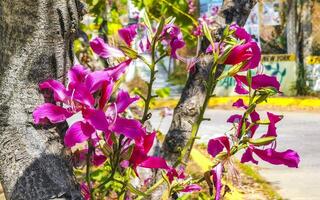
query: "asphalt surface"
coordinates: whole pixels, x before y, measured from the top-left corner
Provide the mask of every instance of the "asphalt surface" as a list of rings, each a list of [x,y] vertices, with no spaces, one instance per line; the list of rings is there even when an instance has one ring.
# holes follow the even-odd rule
[[[259,166],[261,167],[260,174],[263,176],[276,187],[279,192],[285,199],[296,200],[320,200],[320,113],[311,113],[298,111],[296,112],[270,111],[276,114],[280,114],[284,115],[284,119],[277,124],[277,131],[278,135],[277,144],[277,150],[280,151],[288,149],[292,149],[298,152],[301,160],[299,168],[289,168],[285,166],[276,166],[260,161]],[[229,116],[235,113],[240,113],[241,110],[207,110],[205,117],[211,118],[211,121],[205,121],[200,128],[199,135],[201,138],[199,142],[206,142],[210,139],[221,135],[230,130],[231,124],[225,123]],[[161,121],[160,130],[165,133],[166,133],[169,128],[171,121],[170,115]],[[154,127],[158,127],[160,120],[159,113],[156,111],[153,116],[151,121]],[[267,111],[259,111],[262,117],[266,117],[265,112]],[[258,133],[262,133],[267,129],[260,128]]]

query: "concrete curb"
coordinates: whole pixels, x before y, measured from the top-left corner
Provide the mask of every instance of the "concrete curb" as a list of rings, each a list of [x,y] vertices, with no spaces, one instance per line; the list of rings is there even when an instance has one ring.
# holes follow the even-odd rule
[[[288,97],[271,97],[273,98],[269,98],[267,103],[265,102],[261,103],[259,107],[262,108],[272,108],[284,110],[297,110],[316,111],[320,111],[320,98],[310,98]],[[245,102],[248,102],[248,97],[235,96],[233,97],[214,97],[210,99],[208,106],[210,108],[220,107],[224,107],[232,109],[232,106],[233,102],[234,102],[240,98],[244,99]],[[166,107],[173,108],[177,105],[179,99],[177,98],[171,98],[169,99],[157,100],[152,106],[153,109],[158,109]]]

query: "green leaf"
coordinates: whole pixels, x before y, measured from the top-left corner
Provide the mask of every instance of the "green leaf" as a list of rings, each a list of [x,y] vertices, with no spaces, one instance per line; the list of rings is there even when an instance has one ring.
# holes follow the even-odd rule
[[[203,28],[204,34],[211,44],[211,45],[215,45],[214,44],[211,33],[207,24],[208,23],[203,23]]]
[[[252,75],[251,70],[249,70],[247,71],[247,75],[246,78],[249,86],[251,89],[252,81]]]
[[[129,190],[131,192],[137,195],[142,196],[146,196],[148,195],[135,188],[132,184],[128,183],[127,182],[127,187]]]
[[[165,98],[169,96],[171,91],[171,88],[167,87],[166,87],[159,89],[154,92],[161,98]]]
[[[168,188],[172,187],[171,186],[171,184],[167,175],[162,171],[161,173],[162,177],[166,183]]]
[[[136,59],[138,57],[138,53],[132,49],[128,47],[124,46],[119,46],[120,50],[124,52],[124,54],[125,54],[129,57],[133,59]]]
[[[272,136],[267,136],[269,137],[265,137],[253,140],[254,139],[249,139],[248,143],[249,141],[249,143],[254,145],[255,146],[262,146],[267,145],[271,143],[276,140],[276,137]]]
[[[143,21],[149,30],[152,30],[152,27],[147,13],[145,9],[143,9],[142,12],[143,13],[142,18]]]
[[[158,25],[155,36],[154,37],[155,41],[161,33],[163,29],[165,22],[165,18],[163,17],[161,17],[161,19]]]
[[[256,103],[252,103],[246,111],[247,114],[249,114],[253,112],[256,107]]]
[[[129,146],[128,150],[121,155],[122,159],[125,160],[129,160],[132,154],[134,148],[134,144],[133,144]]]

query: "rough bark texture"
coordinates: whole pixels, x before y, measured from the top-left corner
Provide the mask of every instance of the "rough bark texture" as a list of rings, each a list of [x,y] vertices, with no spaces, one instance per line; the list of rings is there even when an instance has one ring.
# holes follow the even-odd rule
[[[190,73],[188,80],[184,88],[179,102],[174,111],[172,123],[162,147],[162,154],[171,165],[176,161],[180,154],[180,150],[184,148],[191,135],[192,126],[199,116],[201,106],[203,105],[206,93],[204,84],[208,77],[208,71],[212,64],[213,60],[212,56],[203,54],[208,45],[208,41],[203,41],[200,48],[200,52],[201,56],[200,61],[196,66],[196,73]],[[240,26],[244,25],[251,10],[257,1],[255,0],[225,0],[216,20],[216,23],[211,26],[211,34],[218,40],[222,30],[228,24],[235,22]],[[217,78],[223,70],[223,66],[219,66],[216,75]]]
[[[73,61],[72,46],[73,35],[76,31],[79,18],[78,14],[79,2],[72,0],[0,0],[0,7],[0,177],[7,200],[69,199],[81,199],[79,189],[74,180],[70,164],[64,155],[61,137],[66,126],[62,123],[58,128],[54,126],[37,126],[33,125],[32,113],[35,107],[43,103],[44,99],[38,88],[38,83],[46,79],[60,77],[64,82],[64,74]]]

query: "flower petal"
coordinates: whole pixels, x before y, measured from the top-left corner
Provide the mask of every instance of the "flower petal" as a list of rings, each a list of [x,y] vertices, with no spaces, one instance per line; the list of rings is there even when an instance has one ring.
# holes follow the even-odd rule
[[[145,153],[148,153],[153,145],[156,134],[156,131],[155,131],[150,134],[146,134],[143,138],[143,145]]]
[[[241,163],[243,163],[250,162],[250,161],[255,164],[258,164],[258,161],[253,158],[253,154],[251,153],[253,153],[251,148],[249,148],[251,147],[247,148],[245,152],[242,156],[241,159]]]
[[[262,137],[271,136],[275,136],[276,138],[277,134],[276,132],[276,128],[275,124],[279,122],[283,117],[282,115],[276,115],[272,113],[268,112],[267,113],[268,118],[270,122],[270,125],[269,123],[268,128],[267,133]]]
[[[235,92],[239,94],[248,94],[249,92],[248,90],[244,88],[242,83],[240,79],[239,80],[239,76],[235,75],[237,76],[234,76],[234,77],[236,81],[236,83]]]
[[[115,123],[112,125],[111,130],[119,134],[122,134],[131,139],[138,140],[140,140],[143,135],[145,135],[145,131],[142,124],[137,120],[131,119],[124,119],[126,118],[117,117]]]
[[[80,83],[84,82],[86,76],[90,71],[90,70],[81,65],[74,65],[68,72],[68,76],[69,82],[74,83]]]
[[[96,71],[91,73],[86,77],[85,82],[85,84],[88,89],[91,92],[89,93],[93,93],[97,91],[101,88],[104,83],[112,81],[111,80],[111,78],[108,72],[106,71]]]
[[[132,42],[137,33],[137,31],[138,25],[136,24],[132,24],[125,28],[119,29],[118,32],[119,36],[125,41],[128,46],[131,46],[131,42]]]
[[[151,156],[149,157],[137,166],[145,168],[160,169],[158,168],[163,169],[169,169],[169,168],[165,160],[165,159],[159,157],[155,157]]]
[[[251,35],[243,28],[237,25],[238,24],[234,24],[230,26],[230,30],[231,29],[235,30],[235,33],[236,37],[242,40],[245,40],[247,42],[251,41],[252,39]]]
[[[95,152],[93,156],[93,160],[92,161],[94,165],[95,166],[99,166],[103,164],[106,160],[106,157],[101,153],[99,153]]]
[[[120,50],[116,48],[110,46],[106,43],[104,41],[102,38],[96,37],[96,38],[91,41],[90,40],[90,45],[92,49],[95,53],[101,57],[106,59],[112,57],[125,57],[124,53]]]
[[[71,92],[72,90],[72,97],[71,95],[72,100],[74,100],[89,107],[93,107],[95,102],[95,100],[94,98],[86,86],[82,83],[70,83],[68,87]]]
[[[102,131],[108,132],[109,130],[109,123],[105,114],[102,110],[89,109],[85,109],[83,112],[83,118],[87,121],[96,129]]]
[[[101,92],[101,96],[99,100],[99,109],[103,109],[104,108],[106,104],[109,100],[112,94],[114,86],[114,82],[112,81],[108,82],[105,82],[102,86]]]
[[[239,99],[235,102],[234,102],[232,106],[238,108],[243,108],[247,109],[247,107],[244,103],[243,99],[239,98],[241,99]]]
[[[63,102],[67,100],[69,97],[70,96],[65,87],[61,82],[52,79],[48,79],[50,80],[45,81],[38,85],[41,90],[47,89],[51,90],[54,94],[54,99],[55,101],[59,101]]]
[[[36,108],[33,113],[33,117],[35,125],[36,124],[45,124],[48,120],[52,123],[57,123],[65,121],[65,120],[73,115],[74,114],[61,107],[50,103],[44,103]]]
[[[207,150],[209,154],[213,157],[214,157],[218,154],[225,148],[226,148],[228,153],[230,153],[230,146],[228,137],[224,136],[223,136],[209,140],[208,146]]]
[[[250,49],[254,42],[248,42],[250,43],[241,44],[234,47],[233,48],[230,52],[227,58],[224,63],[224,64],[235,65],[240,63],[251,59],[253,55]]]
[[[78,121],[70,126],[66,132],[64,139],[64,143],[67,147],[71,148],[72,147],[78,143],[81,143],[89,139],[91,136],[95,131],[95,130],[89,123],[85,123],[81,121]]]
[[[118,93],[116,101],[117,112],[120,113],[124,112],[130,105],[131,104],[139,99],[139,96],[136,96],[132,98],[130,97],[129,93],[123,90],[120,90]]]
[[[117,81],[120,77],[125,71],[130,64],[132,60],[130,59],[127,60],[123,62],[122,62],[116,66],[109,68],[108,68],[104,70],[107,71],[110,77],[115,81]]]
[[[199,185],[195,184],[191,184],[187,186],[182,190],[180,191],[182,192],[196,192],[201,190],[202,189]]]
[[[223,168],[221,163],[220,163],[211,171],[212,177],[213,175],[213,180],[216,192],[215,190],[215,200],[220,200],[221,194],[222,184],[221,179],[222,181],[222,172]]]
[[[272,87],[278,90],[279,92],[280,88],[280,84],[275,76],[269,76],[264,74],[260,74],[253,77],[252,78],[252,87],[253,89],[257,89],[265,87]],[[247,82],[246,85],[248,85]]]
[[[258,149],[255,149],[253,150],[255,154],[265,161],[275,165],[285,165],[289,167],[293,167],[297,168],[300,161],[300,158],[298,154],[294,151],[290,149],[283,152],[278,152],[271,148],[262,150]]]
[[[232,123],[240,123],[241,119],[242,119],[242,115],[237,114],[233,114],[235,115],[231,115],[228,119],[227,122]]]

